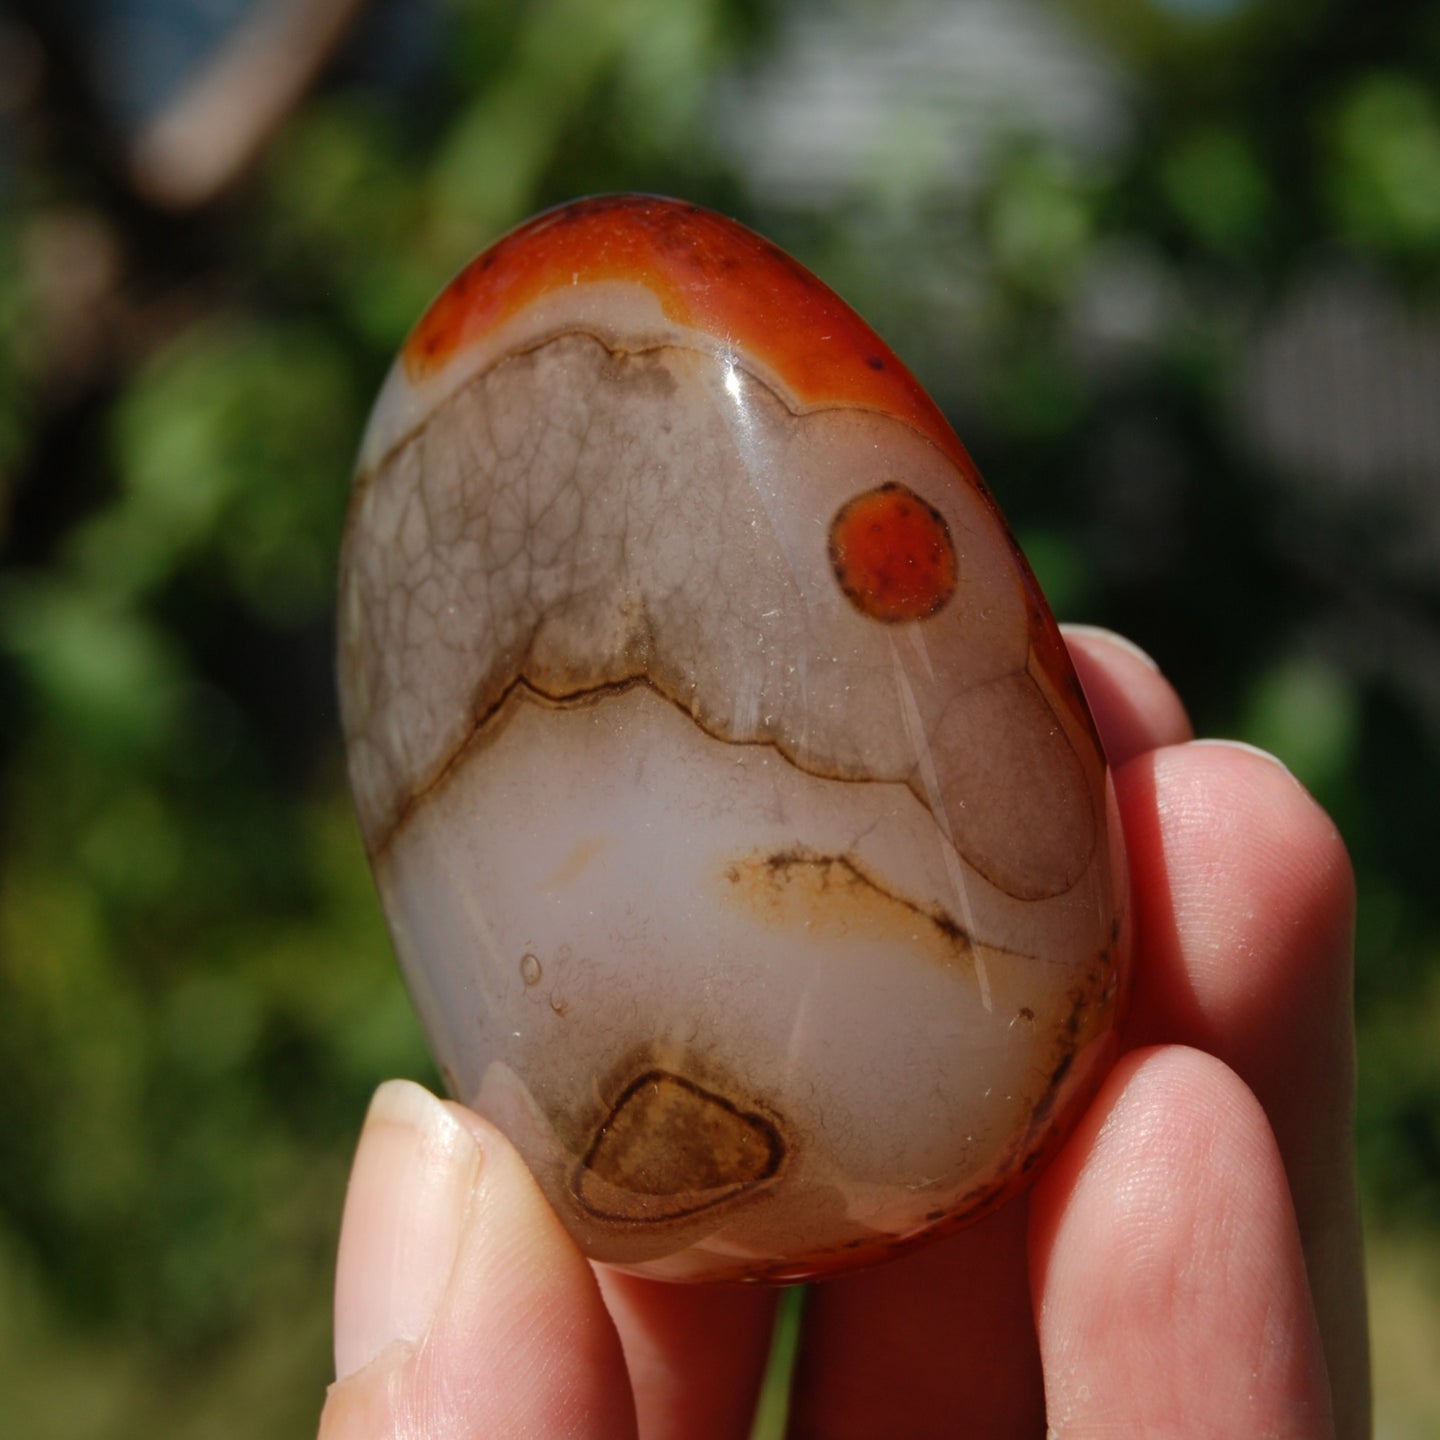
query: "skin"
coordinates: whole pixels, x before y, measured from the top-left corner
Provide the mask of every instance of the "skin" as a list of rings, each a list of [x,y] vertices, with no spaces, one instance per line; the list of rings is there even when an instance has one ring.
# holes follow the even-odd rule
[[[886,1266],[812,1289],[794,1384],[792,1437],[853,1437],[1126,1436],[1362,1437],[1369,1434],[1368,1346],[1354,1171],[1351,982],[1354,881],[1336,828],[1278,761],[1242,746],[1193,740],[1181,701],[1148,659],[1115,636],[1076,630],[1067,636],[1111,760],[1131,860],[1137,973],[1121,1058],[1065,1146],[1030,1194],[968,1231]],[[379,1091],[360,1140],[341,1236],[336,1303],[336,1374],[320,1423],[323,1440],[477,1436],[733,1440],[747,1436],[776,1297],[764,1290],[672,1286],[593,1270],[568,1240],[512,1149],[484,1120],[402,1081]]]

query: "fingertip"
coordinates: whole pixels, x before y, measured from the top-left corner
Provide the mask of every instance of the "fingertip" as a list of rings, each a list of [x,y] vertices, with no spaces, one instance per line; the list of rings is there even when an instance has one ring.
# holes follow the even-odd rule
[[[1274,1047],[1256,1031],[1280,1032],[1298,1044],[1349,1045],[1355,881],[1346,846],[1333,821],[1278,759],[1249,746],[1216,740],[1162,748],[1116,775],[1116,794],[1125,829],[1135,903],[1138,968],[1130,1038],[1136,1044],[1172,1039],[1214,1050],[1256,1084],[1243,1052],[1225,1048],[1245,1038],[1259,1060]]]
[[[1060,1240],[1056,1224],[1077,1218],[1066,1208],[1098,1199],[1103,1206],[1088,1234],[1090,1244],[1113,1242],[1113,1228],[1160,1228],[1176,1222],[1175,1195],[1190,1192],[1187,1171],[1194,1170],[1206,1183],[1233,1173],[1239,1183],[1264,1185],[1284,1177],[1262,1108],[1238,1076],[1214,1056],[1184,1045],[1156,1045],[1128,1052],[1117,1061],[1061,1151],[1037,1182],[1032,1206],[1031,1259],[1048,1265]],[[1125,1263],[1148,1258],[1143,1250],[1126,1254]],[[1080,1250],[1075,1257],[1084,1262],[1095,1253]]]
[[[1353,920],[1355,881],[1349,851],[1335,821],[1279,757],[1247,742],[1229,738],[1204,737],[1192,742],[1190,760],[1204,768],[1200,783],[1223,788],[1272,835],[1277,858],[1302,886],[1301,893],[1306,899],[1317,898],[1332,902],[1344,927]]]
[[[1102,655],[1108,651],[1118,652],[1118,658],[1135,662],[1143,669],[1157,675],[1162,673],[1158,662],[1134,640],[1106,627],[1083,623],[1067,622],[1061,626],[1062,632],[1068,642],[1077,642],[1087,650],[1092,650]]]
[[[1178,695],[1153,659],[1127,638],[1096,626],[1066,625],[1063,632],[1112,768],[1118,768],[1136,755],[1191,738],[1190,720]]]
[[[337,1271],[336,1328],[337,1381],[327,1395],[320,1433],[333,1439],[423,1433],[435,1440],[474,1434],[551,1434],[575,1437],[633,1435],[634,1413],[619,1343],[591,1271],[507,1139],[484,1119],[406,1082],[391,1082],[379,1089],[366,1120],[347,1196]]]
[[[466,1211],[481,1167],[482,1153],[473,1133],[422,1087],[406,1081],[389,1081],[378,1089],[367,1112],[346,1197],[337,1264],[335,1320],[336,1377],[342,1379],[369,1364],[383,1350],[395,1343],[414,1346],[426,1332],[453,1267]]]
[[[1324,1434],[1330,1415],[1324,1363],[1284,1168],[1262,1108],[1234,1072],[1210,1055],[1170,1045],[1131,1053],[1116,1066],[1086,1117],[1036,1187],[1032,1200],[1031,1277],[1045,1373],[1048,1424],[1074,1440],[1117,1433]]]
[[[401,1434],[392,1403],[394,1396],[389,1380],[392,1374],[403,1374],[406,1362],[402,1355],[378,1357],[362,1370],[334,1383],[328,1388],[319,1422],[318,1440],[383,1440],[388,1440]]]
[[[468,1394],[466,1433],[622,1438],[635,1434],[635,1408],[620,1341],[590,1265],[557,1218],[518,1152],[498,1129],[481,1116],[452,1105],[482,1145],[487,1160],[473,1201],[458,1265],[437,1316],[429,1360],[435,1373],[447,1375],[444,1392]],[[477,1373],[487,1378],[477,1387]]]

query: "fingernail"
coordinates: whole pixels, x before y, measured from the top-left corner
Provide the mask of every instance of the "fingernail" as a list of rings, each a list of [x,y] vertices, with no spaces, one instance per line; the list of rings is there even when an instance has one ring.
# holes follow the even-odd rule
[[[442,1103],[422,1087],[406,1081],[390,1081],[377,1090],[366,1119],[347,1194],[337,1265],[335,1347],[337,1380],[346,1378],[396,1342],[414,1345],[426,1334],[452,1271],[483,1156],[477,1140]]]
[[[1196,739],[1193,744],[1234,750],[1250,754],[1272,764],[1294,780],[1294,774],[1281,759],[1272,753],[1245,741],[1229,738],[1220,738],[1202,737]]]
[[[1125,636],[1103,627],[1076,623],[1066,623],[1060,627],[1064,635],[1077,635],[1094,638],[1114,646],[1128,653],[1156,673],[1160,673],[1160,667],[1152,657],[1132,640]]]

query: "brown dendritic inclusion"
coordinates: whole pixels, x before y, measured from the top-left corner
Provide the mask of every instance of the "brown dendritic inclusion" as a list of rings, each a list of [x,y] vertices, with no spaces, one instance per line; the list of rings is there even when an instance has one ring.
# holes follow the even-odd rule
[[[763,1116],[747,1111],[685,1077],[651,1069],[631,1082],[598,1130],[572,1182],[576,1200],[598,1219],[649,1223],[686,1216],[724,1204],[779,1174],[785,1149],[777,1128]]]

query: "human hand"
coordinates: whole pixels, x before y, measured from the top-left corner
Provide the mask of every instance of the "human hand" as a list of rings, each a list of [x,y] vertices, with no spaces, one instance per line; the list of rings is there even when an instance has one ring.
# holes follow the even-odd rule
[[[1345,849],[1330,821],[1278,762],[1242,747],[1193,741],[1180,700],[1147,660],[1111,635],[1079,630],[1068,637],[1112,763],[1130,857],[1136,974],[1121,1060],[1031,1194],[968,1230],[866,1273],[818,1285],[810,1296],[793,1391],[790,1434],[799,1437],[1041,1436],[1153,1435],[1359,1437],[1369,1434],[1368,1348],[1353,1156],[1352,881]],[[402,1081],[381,1087],[365,1124],[346,1203],[336,1288],[336,1381],[321,1417],[322,1440],[566,1437],[570,1440],[735,1440],[746,1435],[768,1348],[774,1291],[670,1285],[591,1268],[574,1247],[508,1142],[482,1118]]]

